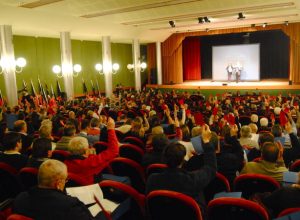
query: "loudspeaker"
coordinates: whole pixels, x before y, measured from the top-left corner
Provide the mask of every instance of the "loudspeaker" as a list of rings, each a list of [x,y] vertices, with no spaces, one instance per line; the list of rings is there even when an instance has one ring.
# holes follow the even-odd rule
[[[289,85],[292,85],[292,81],[290,79],[289,81]]]

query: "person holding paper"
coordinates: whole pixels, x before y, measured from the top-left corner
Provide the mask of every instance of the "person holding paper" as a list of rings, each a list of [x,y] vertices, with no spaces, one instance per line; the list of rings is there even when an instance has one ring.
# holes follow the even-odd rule
[[[111,160],[118,156],[119,152],[118,141],[114,130],[115,124],[113,119],[109,118],[107,123],[108,143],[108,148],[97,155],[90,153],[88,142],[86,138],[82,137],[75,137],[70,141],[68,150],[72,155],[64,161],[67,166],[69,171],[78,175],[89,182],[91,184],[98,181],[97,176],[106,166]]]
[[[43,162],[39,169],[38,176],[38,186],[31,189],[27,192],[23,192],[17,196],[18,197],[14,200],[12,213],[19,214],[38,220],[73,220],[77,219],[84,220],[97,220],[91,214],[87,207],[80,201],[77,198],[66,195],[63,191],[66,183],[68,174],[66,165],[58,160],[50,159],[44,162]]]
[[[204,165],[200,169],[193,172],[189,172],[185,171],[182,167],[186,153],[185,147],[181,144],[176,142],[171,144],[167,145],[163,153],[163,159],[168,166],[164,172],[150,175],[147,181],[146,186],[146,192],[147,194],[155,190],[169,190],[178,192],[183,193],[194,198],[199,205],[203,213],[205,213],[205,200],[203,194],[203,190],[215,176],[217,167],[216,164],[216,160],[215,149],[212,147],[210,142],[211,138],[211,132],[208,125],[204,125],[202,133],[202,144],[204,151],[203,157]]]

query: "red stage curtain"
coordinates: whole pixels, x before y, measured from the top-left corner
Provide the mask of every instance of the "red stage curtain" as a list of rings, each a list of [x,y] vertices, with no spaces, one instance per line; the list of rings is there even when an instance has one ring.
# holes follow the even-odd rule
[[[186,38],[183,42],[183,55],[182,53],[183,60],[183,80],[201,80],[201,66],[200,57],[201,59],[200,50],[200,39],[198,38]]]

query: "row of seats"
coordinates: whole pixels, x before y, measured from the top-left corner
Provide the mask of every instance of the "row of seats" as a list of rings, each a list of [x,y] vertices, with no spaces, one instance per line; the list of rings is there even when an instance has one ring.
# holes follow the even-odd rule
[[[125,184],[110,180],[106,180],[99,183],[105,198],[111,198],[116,191],[120,192],[131,199],[132,203],[131,210],[130,210],[135,217],[134,219],[146,219],[146,217],[150,220],[163,220],[167,219],[178,220],[186,219],[193,220],[202,220],[204,216],[195,200],[188,196],[181,193],[165,190],[159,190],[151,192],[146,196],[138,192],[133,188]],[[223,219],[226,215],[226,219],[235,220],[270,220],[267,212],[263,207],[256,203],[242,198],[218,198],[208,202],[207,215],[209,220],[218,220]],[[29,220],[30,218],[18,215],[11,215],[7,220]],[[300,210],[300,208],[295,208],[291,209],[285,210],[278,216],[283,216]],[[111,219],[109,215],[108,219]]]

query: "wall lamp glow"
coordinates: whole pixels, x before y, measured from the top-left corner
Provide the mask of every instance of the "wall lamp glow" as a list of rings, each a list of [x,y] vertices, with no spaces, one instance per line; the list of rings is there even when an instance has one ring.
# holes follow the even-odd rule
[[[61,66],[57,65],[54,65],[52,68],[53,73],[57,75],[58,78],[62,78],[63,76],[62,70]],[[75,64],[73,67],[73,77],[77,77],[82,70],[82,68],[80,64]],[[65,68],[67,68],[66,66]]]
[[[110,65],[108,69],[111,69],[112,70],[112,74],[116,74],[120,68],[120,65],[118,63],[114,63],[114,65],[113,63],[111,67]],[[101,75],[102,75],[104,74],[103,69],[103,65],[99,63],[98,62],[95,66],[96,71]]]
[[[137,67],[138,69],[139,67],[140,72],[144,72],[147,67],[147,64],[144,62],[140,63],[139,63]],[[134,64],[129,64],[128,63],[127,68],[130,72],[133,72],[135,68]]]
[[[1,75],[4,71],[4,69],[6,69],[13,65],[15,68],[15,72],[17,73],[21,73],[23,69],[23,67],[25,67],[27,63],[26,59],[22,57],[17,58],[14,62],[11,66],[10,63],[8,59],[6,58],[2,58],[0,61],[0,73]]]

